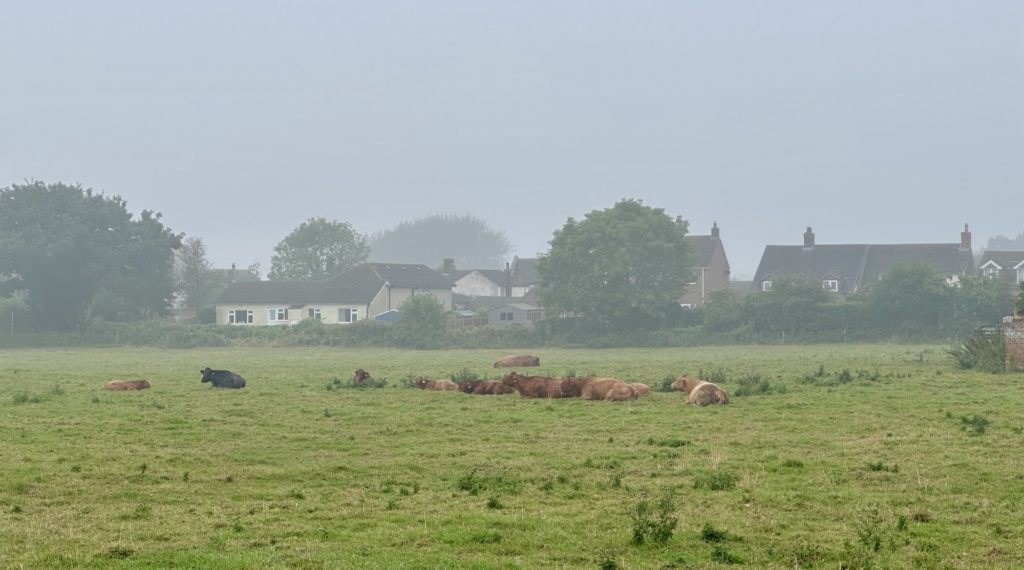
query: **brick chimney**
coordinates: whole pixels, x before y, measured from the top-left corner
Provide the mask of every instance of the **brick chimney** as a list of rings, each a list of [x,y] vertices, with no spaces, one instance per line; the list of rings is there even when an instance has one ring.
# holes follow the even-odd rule
[[[453,274],[456,268],[454,258],[444,258],[441,273],[445,275]]]
[[[711,230],[711,237],[714,239],[719,239],[720,233],[719,227],[717,226],[717,222],[714,222],[712,227]]]
[[[969,231],[968,224],[965,223],[963,232],[961,232],[961,240],[960,249],[962,250],[971,251],[972,245],[972,241],[971,232]]]
[[[803,249],[813,249],[815,241],[815,236],[810,226],[808,226],[805,233],[803,234],[804,242]]]

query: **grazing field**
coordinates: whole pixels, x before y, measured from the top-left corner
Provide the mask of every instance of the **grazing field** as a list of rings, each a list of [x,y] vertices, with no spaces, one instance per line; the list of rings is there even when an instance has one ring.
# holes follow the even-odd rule
[[[500,376],[490,363],[512,352],[305,348],[0,350],[0,568],[728,568],[1024,568],[1024,376],[968,373],[953,369],[943,347],[867,345],[831,346],[592,350],[541,350],[541,375],[598,374],[660,386],[666,377],[701,371],[729,392],[731,405],[687,408],[680,393],[655,392],[650,398],[620,403],[425,392],[402,385],[413,375],[447,379],[464,368],[484,379]],[[199,381],[201,367],[233,369],[249,381],[244,390],[213,390]],[[153,388],[139,392],[104,392],[103,382],[147,377]],[[389,382],[384,388],[352,388],[346,385],[357,367]],[[635,528],[649,540],[631,545]]]

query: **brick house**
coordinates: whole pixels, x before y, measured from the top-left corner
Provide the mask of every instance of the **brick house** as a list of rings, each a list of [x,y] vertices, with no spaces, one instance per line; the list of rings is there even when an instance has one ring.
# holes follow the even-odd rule
[[[979,264],[978,271],[982,276],[1004,283],[1010,294],[1014,297],[1020,294],[1021,283],[1024,283],[1024,251],[985,251]]]
[[[686,291],[679,301],[680,305],[687,308],[702,306],[713,291],[729,288],[730,266],[720,236],[720,230],[716,221],[712,227],[709,235],[694,235],[686,236],[687,242],[691,244],[695,255],[695,264],[692,269],[694,276],[694,282],[687,284]]]

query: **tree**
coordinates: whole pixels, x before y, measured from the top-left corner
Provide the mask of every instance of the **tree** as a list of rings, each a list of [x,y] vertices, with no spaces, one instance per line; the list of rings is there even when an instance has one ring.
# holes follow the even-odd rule
[[[944,316],[952,306],[954,290],[936,270],[922,262],[891,267],[880,280],[865,288],[855,296],[855,300],[864,302],[868,326],[872,331],[893,333],[908,337],[937,332],[944,320]]]
[[[505,233],[491,228],[484,220],[468,215],[453,215],[439,214],[407,222],[400,223],[397,227],[375,235],[371,241],[371,259],[384,262],[415,263],[436,266],[445,258],[453,258],[458,267],[481,269],[503,267],[505,257],[511,248]]]
[[[322,280],[336,275],[366,260],[369,250],[366,238],[355,232],[349,223],[327,220],[319,217],[309,219],[293,231],[274,248],[269,276],[270,280]]]
[[[0,189],[0,273],[12,277],[3,283],[4,292],[24,289],[36,325],[43,329],[68,330],[85,324],[95,317],[122,320],[145,318],[166,313],[173,293],[172,252],[180,246],[180,239],[161,223],[159,214],[144,210],[137,219],[127,211],[126,202],[118,196],[108,197],[77,185],[51,184],[36,181]]]
[[[432,295],[415,295],[400,305],[397,326],[399,332],[398,339],[402,345],[417,348],[428,348],[437,346],[439,339],[443,337],[445,331],[446,311],[443,303]]]
[[[773,279],[771,291],[756,293],[746,299],[745,310],[747,317],[755,330],[780,332],[792,335],[815,329],[815,320],[821,313],[820,309],[835,298],[834,294],[824,290],[820,279],[807,275],[794,275]]]
[[[562,228],[555,231],[549,252],[538,260],[540,280],[539,293],[546,310],[551,314],[570,312],[613,327],[627,327],[664,319],[678,303],[692,274],[692,248],[685,238],[689,224],[680,218],[673,219],[661,209],[646,206],[639,200],[624,199],[608,209],[591,211],[582,222],[569,218]]]
[[[202,239],[197,237],[191,237],[184,240],[181,248],[176,252],[175,261],[176,286],[178,291],[183,299],[184,306],[189,309],[199,309],[212,303],[213,296],[221,285],[217,276],[212,270],[212,265],[206,257],[206,246]]]

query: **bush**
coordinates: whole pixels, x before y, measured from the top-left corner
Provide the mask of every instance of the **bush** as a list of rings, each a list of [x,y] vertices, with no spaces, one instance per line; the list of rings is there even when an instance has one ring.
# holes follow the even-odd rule
[[[629,510],[628,515],[632,522],[632,533],[631,544],[637,546],[642,545],[649,541],[658,544],[663,544],[670,540],[678,523],[676,512],[675,498],[671,492],[666,490],[659,501],[655,505],[646,492],[641,492],[638,500]]]
[[[999,329],[980,329],[961,344],[949,350],[949,354],[953,357],[955,365],[962,369],[975,369],[994,373],[1003,372],[1005,365],[1005,341],[1003,332]]]

